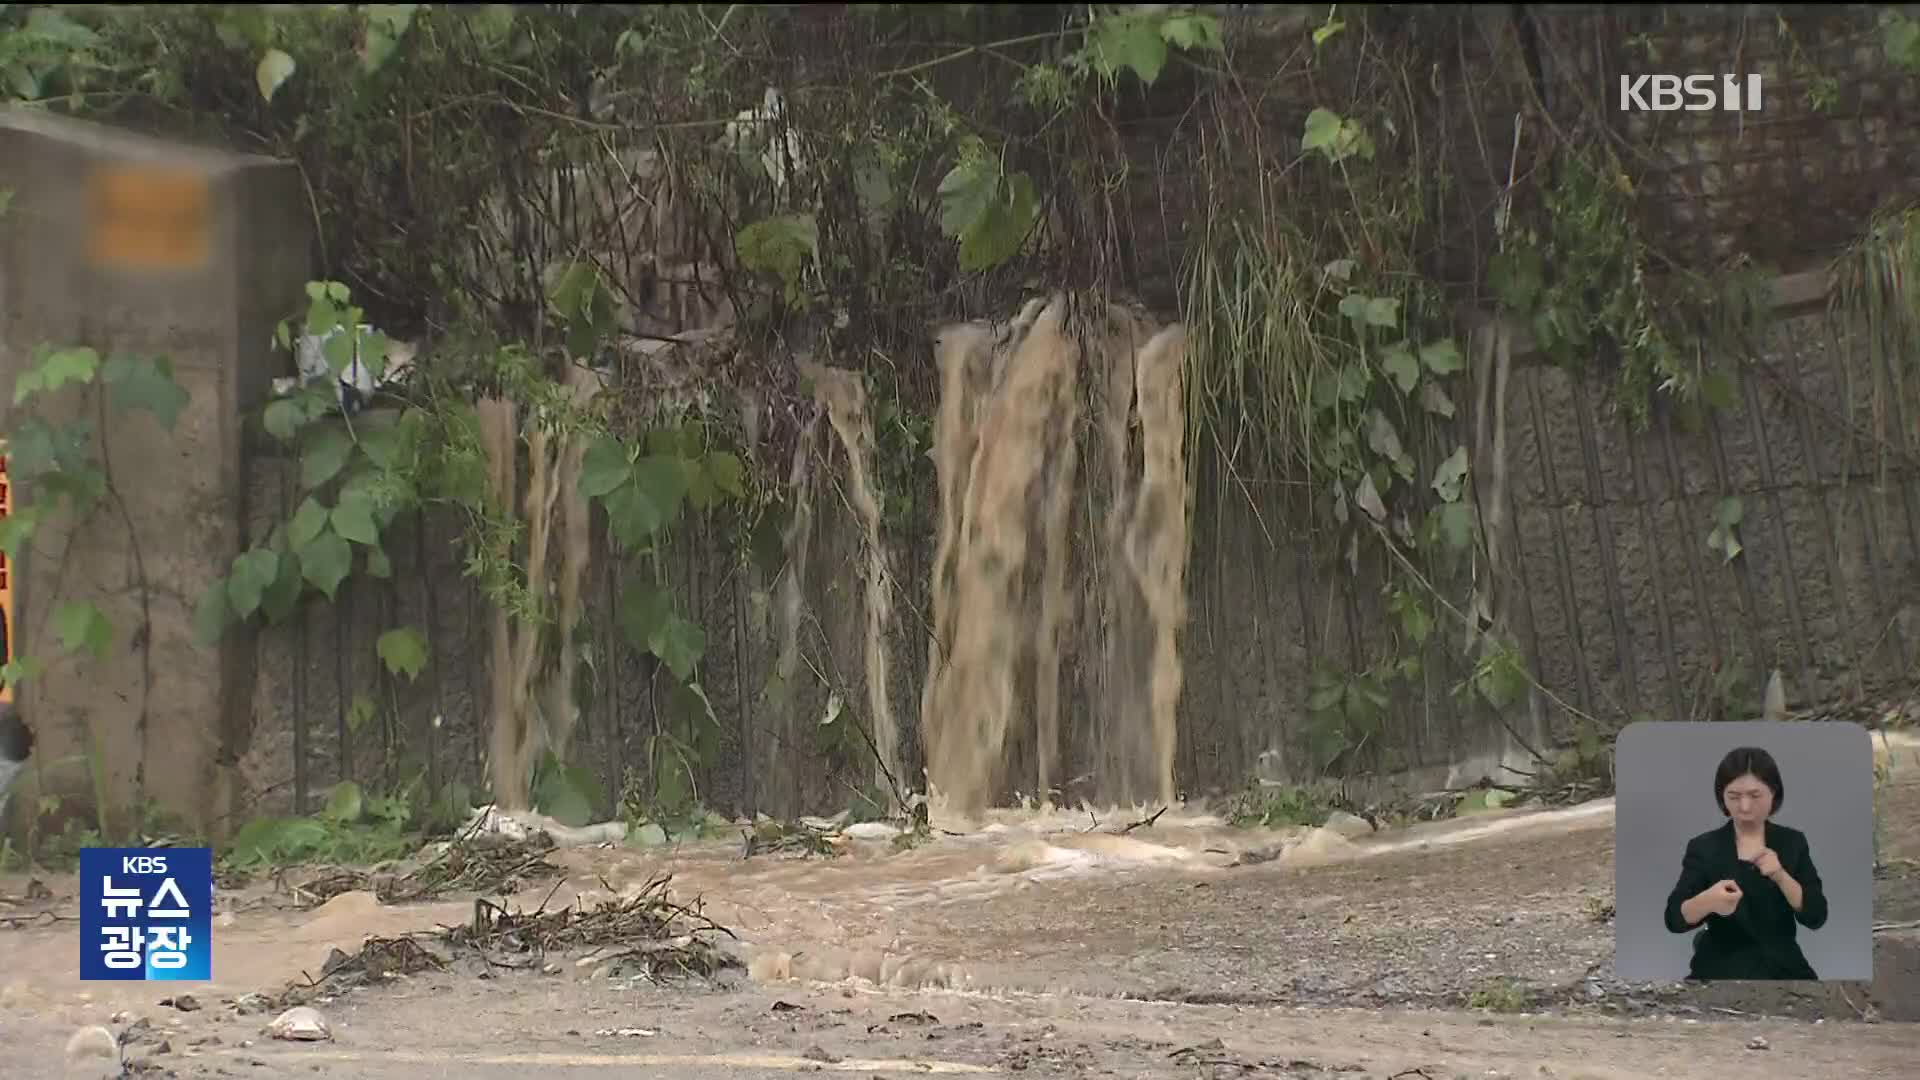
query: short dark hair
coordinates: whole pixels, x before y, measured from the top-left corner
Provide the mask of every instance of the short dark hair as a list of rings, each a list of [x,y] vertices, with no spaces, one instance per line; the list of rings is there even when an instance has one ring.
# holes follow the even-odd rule
[[[1773,797],[1772,810],[1777,812],[1784,802],[1784,785],[1780,770],[1774,759],[1766,750],[1755,747],[1739,747],[1728,752],[1721,761],[1715,773],[1714,786],[1714,801],[1724,816],[1728,814],[1724,801],[1725,790],[1734,781],[1745,775],[1753,775],[1770,789]]]

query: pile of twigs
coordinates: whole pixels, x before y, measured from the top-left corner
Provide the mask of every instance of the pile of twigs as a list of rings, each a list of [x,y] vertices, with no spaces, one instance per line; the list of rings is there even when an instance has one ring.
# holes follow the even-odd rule
[[[602,954],[603,961],[636,960],[654,976],[683,975],[709,977],[738,964],[737,958],[710,940],[721,935],[733,939],[733,933],[700,913],[698,902],[688,907],[669,899],[670,875],[653,878],[633,897],[603,902],[591,910],[577,905],[553,911],[515,912],[484,898],[476,899],[472,923],[442,932],[445,940],[457,948],[479,952],[490,963],[512,968],[532,966],[549,953],[616,947],[617,951]]]
[[[495,895],[506,895],[529,883],[558,877],[561,871],[545,857],[556,845],[546,833],[537,831],[520,840],[469,828],[449,841],[440,854],[409,872],[396,873],[333,867],[288,889],[305,906],[313,906],[348,891],[371,890],[382,903],[403,903],[430,900],[450,892],[471,892]]]

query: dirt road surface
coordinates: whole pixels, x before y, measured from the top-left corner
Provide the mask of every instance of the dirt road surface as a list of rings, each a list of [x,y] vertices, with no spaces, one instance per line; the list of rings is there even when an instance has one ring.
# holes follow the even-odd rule
[[[127,1054],[155,1077],[727,1077],[976,1075],[1158,1077],[1589,1078],[1720,1077],[1733,1068],[1746,1080],[1827,1076],[1880,1080],[1914,1075],[1920,1038],[1920,877],[1900,866],[1876,880],[1875,983],[1697,989],[1624,985],[1611,976],[1612,816],[1609,803],[1556,812],[1501,814],[1430,826],[1251,865],[1224,865],[1258,839],[1225,830],[1158,826],[1120,837],[1057,830],[1040,846],[1015,829],[896,854],[881,845],[834,860],[739,856],[738,849],[662,852],[586,848],[554,853],[567,878],[522,889],[508,906],[589,905],[671,870],[676,897],[704,897],[706,914],[735,931],[746,966],[711,983],[663,985],[577,955],[542,955],[526,970],[494,970],[468,960],[314,1000],[334,1029],[332,1042],[290,1043],[263,1038],[264,1012],[242,995],[274,992],[320,968],[330,949],[472,919],[472,898],[390,907],[353,892],[303,912],[266,888],[232,895],[233,918],[217,932],[216,983],[184,987],[200,1005],[191,1012],[158,1004],[174,987],[77,982],[73,880],[42,877],[49,894],[25,902],[26,879],[1,878],[0,1009],[0,1076],[63,1077],[62,1046],[75,1027],[92,1022],[128,1032]],[[1883,816],[1892,858],[1920,861],[1920,769],[1898,774]]]

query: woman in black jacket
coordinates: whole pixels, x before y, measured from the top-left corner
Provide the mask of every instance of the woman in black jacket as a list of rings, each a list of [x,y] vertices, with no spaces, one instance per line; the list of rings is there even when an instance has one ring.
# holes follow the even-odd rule
[[[1784,785],[1777,764],[1766,750],[1748,747],[1729,751],[1715,772],[1714,797],[1728,823],[1692,838],[1686,846],[1681,874],[1666,903],[1665,922],[1671,933],[1687,933],[1705,924],[1695,941],[1689,976],[1690,980],[1814,980],[1818,977],[1796,941],[1797,925],[1817,931],[1827,920],[1827,902],[1804,833],[1769,820],[1784,801]]]

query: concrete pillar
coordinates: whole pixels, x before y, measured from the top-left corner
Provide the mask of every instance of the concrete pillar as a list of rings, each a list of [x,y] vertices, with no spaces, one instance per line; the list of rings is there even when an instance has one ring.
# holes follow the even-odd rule
[[[217,835],[232,825],[235,765],[252,728],[253,635],[235,626],[215,649],[195,643],[192,618],[202,592],[229,569],[243,542],[245,417],[263,403],[280,365],[269,345],[275,322],[297,310],[313,265],[310,211],[297,170],[289,163],[169,142],[29,109],[0,109],[0,191],[9,204],[0,221],[0,430],[12,431],[16,418],[11,389],[41,343],[170,358],[175,380],[191,395],[170,432],[145,412],[99,411],[100,390],[67,388],[24,405],[57,425],[85,412],[94,427],[93,458],[106,461],[125,516],[111,499],[76,527],[63,517],[43,524],[14,569],[14,654],[46,661],[49,667],[15,696],[37,737],[35,760],[13,802],[29,808],[40,791],[67,796],[67,813],[91,813],[99,801],[117,827],[143,799],[203,834]],[[95,602],[115,629],[109,656],[63,655],[49,616],[62,602]],[[23,485],[12,493],[16,509],[35,499]]]

